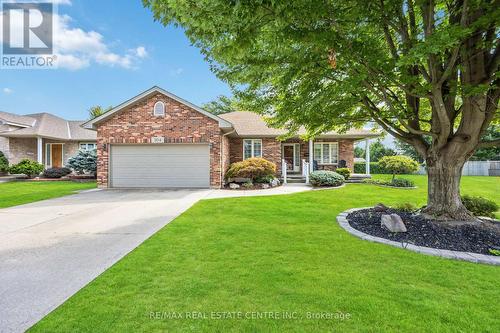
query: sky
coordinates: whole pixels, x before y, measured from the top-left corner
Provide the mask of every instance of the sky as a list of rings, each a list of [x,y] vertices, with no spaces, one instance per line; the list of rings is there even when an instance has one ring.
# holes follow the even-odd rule
[[[54,46],[58,59],[59,69],[0,69],[0,111],[22,114],[49,112],[70,120],[82,120],[88,118],[88,109],[94,105],[111,106],[116,105],[156,85],[161,87],[199,106],[221,95],[231,95],[227,85],[216,78],[200,51],[191,45],[181,28],[165,27],[154,20],[150,11],[142,6],[141,0],[54,0],[58,3],[57,14],[54,18]]]

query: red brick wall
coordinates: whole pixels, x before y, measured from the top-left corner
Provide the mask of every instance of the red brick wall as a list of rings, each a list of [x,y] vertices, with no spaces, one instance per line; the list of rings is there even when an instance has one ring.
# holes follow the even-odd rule
[[[217,121],[210,118],[185,105],[167,97],[162,94],[156,93],[130,106],[97,125],[98,158],[97,175],[97,182],[100,187],[108,187],[108,174],[109,144],[118,143],[150,143],[152,137],[165,137],[165,143],[210,143],[210,183],[212,187],[220,187],[221,167],[221,132]],[[153,106],[158,101],[163,101],[165,105],[165,117],[160,117],[153,116]]]
[[[274,138],[258,138],[262,140],[262,147],[263,145],[262,157],[267,160],[276,164],[277,166],[277,172],[279,175],[281,168],[281,143]],[[243,160],[243,138],[229,138],[230,147],[229,151],[230,153],[230,157],[229,159],[230,163],[238,162]]]
[[[278,141],[274,138],[262,138],[263,150],[263,157],[277,165],[277,173],[281,174],[281,161],[282,157],[281,144],[283,143]],[[354,163],[354,141],[350,139],[343,140],[339,140],[339,160],[344,160],[347,162],[347,166],[353,171]],[[230,163],[238,162],[243,160],[243,138],[230,138]],[[282,142],[285,143],[300,143],[300,152],[301,160],[305,159],[309,163],[309,142],[298,139],[288,139]],[[319,166],[318,167],[323,170],[335,170],[338,166],[330,165]],[[337,140],[327,139],[317,139],[316,142],[336,142]]]

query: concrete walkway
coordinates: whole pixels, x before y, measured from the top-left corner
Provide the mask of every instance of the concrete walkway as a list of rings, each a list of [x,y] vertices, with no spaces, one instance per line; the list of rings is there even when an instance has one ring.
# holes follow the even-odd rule
[[[152,235],[199,200],[206,198],[224,198],[228,197],[285,194],[306,191],[311,188],[299,183],[266,190],[244,191],[214,190],[105,190],[91,190],[78,194],[0,210],[0,332],[23,332],[34,324]]]

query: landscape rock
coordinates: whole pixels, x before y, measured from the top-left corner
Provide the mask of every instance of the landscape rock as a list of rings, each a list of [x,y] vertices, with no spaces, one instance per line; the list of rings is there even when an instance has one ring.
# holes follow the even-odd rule
[[[229,185],[230,189],[239,189],[240,187],[240,185],[235,183],[230,183]]]
[[[388,210],[388,207],[381,203],[377,203],[379,204],[375,205],[374,210],[377,212],[384,212]]]
[[[270,182],[271,187],[275,187],[279,185],[280,183],[279,179],[275,178]]]
[[[268,184],[261,184],[261,188],[263,189],[267,189],[271,186]]]
[[[407,229],[403,221],[399,215],[395,214],[385,214],[381,216],[381,227],[386,228],[388,231],[393,232],[407,232]]]

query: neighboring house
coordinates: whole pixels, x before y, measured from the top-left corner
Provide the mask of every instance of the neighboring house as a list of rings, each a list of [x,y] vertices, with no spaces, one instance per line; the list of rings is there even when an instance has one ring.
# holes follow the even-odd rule
[[[277,164],[278,176],[281,170],[282,160],[286,160],[288,171],[300,173],[303,159],[309,161],[316,160],[319,169],[335,170],[340,163],[352,169],[354,162],[354,142],[379,135],[365,130],[355,130],[342,134],[329,132],[319,136],[313,141],[306,142],[297,137],[283,141],[276,140],[285,131],[268,127],[265,122],[259,115],[249,112],[235,112],[216,116],[158,87],[153,87],[83,125],[85,128],[97,130],[97,144],[98,162],[97,179],[99,187],[191,187],[196,188],[219,187],[223,186],[224,174],[230,164],[251,157],[262,157]],[[310,151],[314,151],[314,156],[310,156]]]
[[[23,159],[29,159],[37,161],[42,164],[47,168],[54,167],[61,167],[65,165],[70,157],[74,156],[80,149],[96,149],[96,132],[80,127],[85,121],[69,121],[48,113],[43,113],[24,115],[18,115],[4,112],[0,112],[0,151],[4,152],[10,164],[14,164]]]

